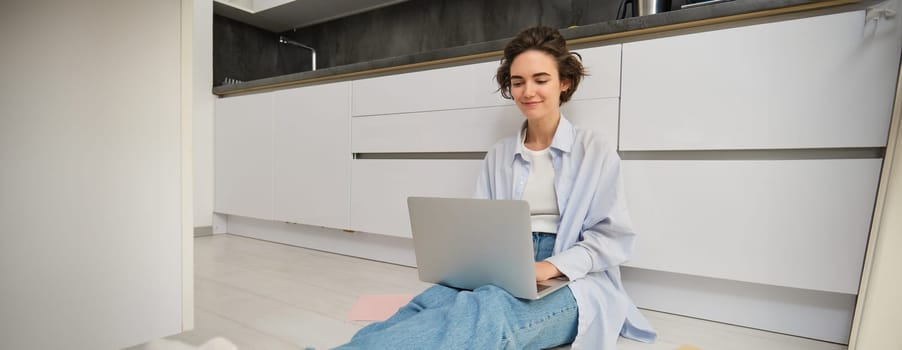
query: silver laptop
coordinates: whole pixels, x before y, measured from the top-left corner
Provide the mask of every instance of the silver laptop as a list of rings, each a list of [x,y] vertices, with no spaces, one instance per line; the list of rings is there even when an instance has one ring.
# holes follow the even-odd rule
[[[460,289],[472,290],[489,284],[501,287],[516,297],[524,299],[539,299],[570,283],[564,278],[535,282],[534,254],[528,201],[414,197],[408,197],[408,206],[419,277],[424,282],[437,283]]]

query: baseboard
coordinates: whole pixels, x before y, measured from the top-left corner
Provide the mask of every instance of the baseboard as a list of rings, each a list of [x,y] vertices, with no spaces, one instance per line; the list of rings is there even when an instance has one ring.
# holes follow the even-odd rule
[[[322,227],[269,221],[244,217],[229,215],[227,219],[228,225],[228,233],[238,235],[345,255],[415,267],[416,263],[412,239],[404,238],[361,232],[352,232]]]
[[[848,344],[852,320],[857,296],[845,294],[759,284],[627,267],[622,267],[622,277],[628,293],[639,307],[654,310],[797,336],[843,344]]]
[[[211,226],[203,226],[201,227],[195,227],[194,230],[194,237],[196,237],[209,236],[213,234],[213,227]]]

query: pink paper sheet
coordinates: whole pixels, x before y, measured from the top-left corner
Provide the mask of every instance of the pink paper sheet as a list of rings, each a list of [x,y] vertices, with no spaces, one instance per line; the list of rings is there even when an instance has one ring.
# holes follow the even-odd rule
[[[383,321],[387,319],[396,312],[401,307],[405,305],[412,300],[413,295],[364,295],[359,297],[357,301],[353,306],[348,316],[348,320],[355,321],[363,320],[366,321]]]

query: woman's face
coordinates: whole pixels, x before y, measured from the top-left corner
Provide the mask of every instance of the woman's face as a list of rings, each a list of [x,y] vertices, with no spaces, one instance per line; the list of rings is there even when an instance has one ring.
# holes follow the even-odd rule
[[[515,57],[511,64],[511,94],[517,105],[527,120],[535,120],[549,118],[555,118],[559,115],[560,95],[562,91],[566,91],[569,87],[569,82],[562,83],[559,78],[559,74],[555,60],[550,54],[535,50],[528,50]]]

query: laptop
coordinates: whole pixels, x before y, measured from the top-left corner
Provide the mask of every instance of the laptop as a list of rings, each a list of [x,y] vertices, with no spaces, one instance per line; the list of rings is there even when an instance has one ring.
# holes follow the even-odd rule
[[[536,300],[565,286],[570,282],[564,277],[541,282],[535,282],[534,251],[531,230],[530,214],[528,202],[520,200],[499,200],[417,197],[408,197],[408,208],[420,281],[442,284],[453,288],[471,290],[490,284],[504,289],[517,298]]]

